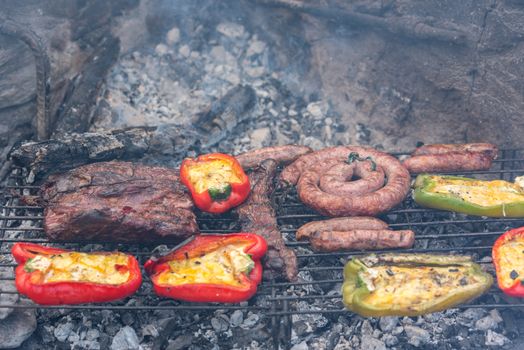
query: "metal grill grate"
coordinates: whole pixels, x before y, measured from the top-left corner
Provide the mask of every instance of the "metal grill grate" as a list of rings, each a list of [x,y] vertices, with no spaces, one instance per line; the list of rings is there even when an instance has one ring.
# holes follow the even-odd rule
[[[294,191],[277,191],[274,196],[279,225],[288,245],[296,251],[299,262],[299,281],[294,283],[267,281],[262,282],[256,297],[248,302],[237,305],[209,304],[193,304],[163,300],[153,295],[150,284],[146,278],[139,292],[132,297],[134,302],[124,301],[100,305],[50,306],[37,306],[30,302],[14,305],[0,304],[0,308],[35,308],[137,310],[154,310],[167,309],[184,311],[247,310],[257,310],[267,317],[277,343],[279,337],[290,339],[292,316],[303,314],[318,314],[335,315],[349,313],[342,308],[340,289],[344,263],[352,256],[365,254],[359,251],[330,253],[316,253],[310,250],[307,242],[295,242],[294,237],[295,230],[304,223],[323,218],[300,203]],[[524,226],[524,219],[507,218],[503,219],[475,217],[454,213],[420,208],[408,197],[399,207],[381,216],[394,229],[412,229],[416,235],[415,248],[394,250],[398,252],[425,252],[470,254],[490,272],[494,273],[491,261],[491,248],[494,241],[500,234],[511,228]],[[13,242],[48,243],[42,228],[42,208],[20,204],[17,197],[21,195],[35,195],[39,186],[25,186],[23,169],[15,169],[9,183],[0,194],[0,280],[13,282],[15,263],[10,254],[10,248]],[[498,179],[512,180],[517,176],[524,174],[524,149],[507,149],[501,151],[492,168],[486,171],[464,172],[459,174],[485,179]],[[60,243],[62,247],[84,251],[116,249],[136,255],[142,264],[150,255],[155,246],[162,243],[147,243],[142,245],[69,241]],[[459,306],[470,308],[524,308],[524,301],[508,298],[494,286],[487,294],[472,303]],[[217,233],[238,232],[239,228],[233,217],[226,215],[217,218],[204,213],[198,213],[198,220],[202,233]],[[7,294],[17,293],[13,290],[1,291]],[[400,156],[406,153],[395,153]]]

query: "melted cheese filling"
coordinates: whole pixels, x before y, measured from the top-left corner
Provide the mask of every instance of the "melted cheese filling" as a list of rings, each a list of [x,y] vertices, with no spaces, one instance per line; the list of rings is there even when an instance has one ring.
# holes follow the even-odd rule
[[[116,285],[124,283],[129,279],[130,273],[127,268],[129,256],[120,253],[104,254],[91,254],[75,252],[70,252],[57,255],[39,255],[34,258],[27,261],[25,267],[28,271],[37,270],[43,272],[42,283],[51,282],[64,282],[68,281],[87,282]]]
[[[515,202],[524,202],[524,189],[516,184],[501,180],[487,181],[478,180],[474,181],[467,181],[452,179],[436,179],[436,184],[432,191],[436,193],[449,194],[460,198],[465,201],[476,204],[480,206],[489,206],[507,204]]]
[[[524,238],[517,236],[511,240],[504,242],[504,244],[499,247],[499,272],[498,270],[499,280],[502,284],[501,287],[507,288],[512,286],[515,282],[524,279]]]
[[[397,308],[410,309],[414,309],[423,304],[444,296],[459,289],[472,289],[477,288],[482,285],[476,278],[467,272],[467,268],[458,266],[437,267],[431,266],[404,267],[400,266],[379,266],[360,273],[359,276],[371,293],[362,299],[367,303],[381,308],[393,305]]]
[[[211,188],[221,189],[231,183],[241,183],[241,179],[237,175],[233,169],[232,165],[228,161],[218,160],[210,160],[208,161],[196,162],[192,164],[188,170],[189,181],[191,182],[197,193],[201,193]]]
[[[247,273],[254,267],[254,263],[250,256],[243,252],[247,244],[239,244],[235,245],[228,245],[199,257],[181,260],[176,260],[168,262],[170,269],[160,274],[158,280],[160,284],[176,285],[202,283],[211,284],[224,284],[238,286],[242,284],[239,278],[243,273]]]

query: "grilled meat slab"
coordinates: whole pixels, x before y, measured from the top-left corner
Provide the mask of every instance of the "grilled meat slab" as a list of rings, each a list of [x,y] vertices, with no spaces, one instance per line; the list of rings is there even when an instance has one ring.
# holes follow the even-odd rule
[[[44,231],[53,240],[80,240],[128,242],[142,242],[159,240],[176,242],[197,233],[198,229],[191,199],[179,181],[177,170],[165,168],[145,166],[128,162],[114,162],[95,163],[79,167],[64,173],[51,176],[41,189],[41,196],[45,207],[44,216]]]
[[[252,189],[250,195],[246,201],[236,209],[241,226],[243,232],[250,232],[258,234],[265,238],[269,247],[264,260],[265,274],[266,277],[284,278],[289,281],[294,281],[297,277],[297,260],[294,252],[290,249],[286,247],[282,236],[278,228],[275,212],[271,204],[270,197],[273,190],[273,181],[275,177],[277,167],[277,163],[273,160],[269,159],[264,161],[249,174]]]

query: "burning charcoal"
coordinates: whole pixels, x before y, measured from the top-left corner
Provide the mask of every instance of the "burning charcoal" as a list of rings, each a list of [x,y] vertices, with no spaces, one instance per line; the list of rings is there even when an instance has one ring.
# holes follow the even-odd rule
[[[170,340],[166,349],[169,350],[180,350],[188,348],[193,342],[193,338],[192,334],[182,334],[171,341]]]
[[[488,315],[488,316],[482,318],[475,323],[475,328],[482,331],[486,331],[490,329],[495,329],[498,327],[498,323],[495,319]]]
[[[230,326],[234,328],[235,327],[237,327],[241,325],[243,321],[243,312],[240,310],[235,310],[232,314],[230,318]]]
[[[398,344],[399,343],[399,339],[395,336],[390,334],[385,334],[381,339],[388,348],[392,347]]]
[[[412,344],[413,346],[418,347],[421,345],[427,344],[430,341],[431,337],[430,333],[426,330],[419,327],[409,325],[405,325],[404,329],[408,338],[408,343]]]
[[[3,281],[3,283],[0,287],[0,304],[7,305],[13,305],[17,303],[19,299],[19,294],[15,293],[16,289],[12,281]],[[0,308],[0,322],[7,317],[12,313],[13,309],[5,308]],[[8,291],[10,293],[4,293]]]
[[[486,346],[503,346],[511,342],[508,338],[503,335],[502,335],[491,330],[488,330],[487,333],[485,343]]]
[[[53,334],[58,341],[62,342],[66,341],[68,337],[72,334],[74,326],[74,324],[70,322],[68,322],[63,324],[59,324],[55,329]]]
[[[19,346],[36,330],[37,323],[34,309],[17,309],[6,318],[0,321],[0,343],[3,348],[15,348]]]
[[[112,341],[111,346],[111,350],[139,349],[139,340],[133,328],[129,327],[130,326],[125,326],[115,335]]]
[[[380,318],[379,323],[380,328],[384,333],[390,332],[397,326],[399,319],[399,317],[393,316],[386,316]]]
[[[306,350],[310,349],[307,343],[305,341],[300,343],[299,343],[291,347],[290,350]]]
[[[212,104],[208,111],[199,115],[196,119],[194,124],[199,131],[202,132],[203,139],[202,143],[204,147],[209,147],[223,140],[239,124],[243,122],[249,115],[250,110],[254,107],[256,100],[255,92],[251,87],[239,85],[231,90],[224,96]]]
[[[244,329],[247,329],[252,328],[257,324],[259,320],[259,316],[257,314],[250,312],[249,311],[247,319],[246,317],[240,327]]]
[[[229,321],[227,317],[227,316],[222,314],[217,317],[213,317],[211,320],[211,324],[214,330],[219,333],[227,331],[229,328]]]
[[[361,341],[361,349],[369,349],[382,350],[386,350],[386,346],[384,342],[369,335],[363,335]]]

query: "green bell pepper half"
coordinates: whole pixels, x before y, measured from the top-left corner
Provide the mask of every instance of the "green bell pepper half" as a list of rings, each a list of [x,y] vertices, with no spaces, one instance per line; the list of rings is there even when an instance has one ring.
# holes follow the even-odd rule
[[[415,316],[444,310],[458,305],[481,295],[489,289],[493,282],[493,278],[490,274],[485,272],[467,256],[419,254],[388,254],[378,255],[372,254],[358,258],[354,258],[347,263],[344,269],[344,282],[342,288],[343,302],[346,308],[364,317],[399,316]]]
[[[501,180],[487,181],[455,176],[444,176],[424,174],[417,175],[414,185],[413,198],[416,203],[424,207],[451,211],[474,215],[492,217],[524,217],[524,188],[522,192],[510,193],[515,197],[521,196],[523,200],[518,200],[500,204],[490,205],[480,205],[463,199],[460,194],[452,193],[439,193],[434,190],[438,183],[447,182],[451,183],[458,180],[465,183],[471,182],[472,189],[479,186],[485,186],[496,183],[501,184],[507,183],[507,187],[520,188],[521,187],[509,182]],[[467,192],[467,186],[463,186],[463,191]]]

